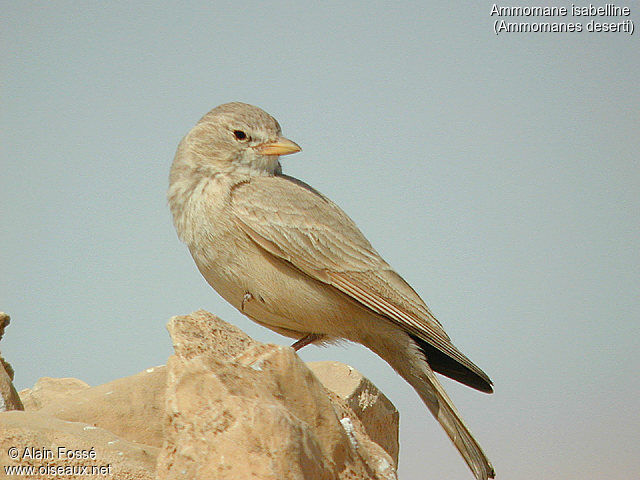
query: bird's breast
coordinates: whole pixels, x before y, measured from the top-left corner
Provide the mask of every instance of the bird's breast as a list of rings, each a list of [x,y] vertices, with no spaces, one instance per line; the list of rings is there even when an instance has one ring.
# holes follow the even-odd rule
[[[216,235],[228,227],[225,212],[228,208],[230,187],[223,178],[190,176],[184,176],[171,182],[168,195],[169,205],[172,213],[175,227],[179,237],[190,249],[208,241],[206,239]]]
[[[256,247],[251,241],[238,227],[231,212],[230,195],[233,180],[221,175],[189,183],[174,182],[170,187],[168,197],[178,235],[187,246],[199,270],[210,285],[224,298],[235,306],[239,306],[244,292],[247,288],[247,271],[251,270],[247,263]]]

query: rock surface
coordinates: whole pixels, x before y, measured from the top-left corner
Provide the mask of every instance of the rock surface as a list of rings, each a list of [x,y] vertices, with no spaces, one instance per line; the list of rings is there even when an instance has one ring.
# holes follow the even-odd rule
[[[172,318],[168,325],[175,352],[166,365],[150,369],[94,388],[78,380],[41,378],[32,389],[20,391],[27,411],[0,413],[0,445],[2,465],[25,466],[93,466],[112,465],[111,478],[208,479],[396,479],[398,415],[394,407],[371,383],[352,368],[336,362],[318,362],[307,367],[291,348],[259,343],[234,327],[203,310],[190,315]],[[26,447],[44,447],[54,452],[54,459],[21,458],[12,461],[5,456],[13,445],[22,453]],[[96,459],[71,460],[55,456],[57,446],[96,451]],[[43,474],[32,478],[59,478],[55,475]]]
[[[126,441],[103,429],[76,422],[68,422],[37,412],[16,412],[0,413],[0,450],[1,478],[73,479],[106,478],[117,480],[153,480],[158,448]],[[69,451],[86,450],[86,458],[69,458]],[[7,467],[23,469],[8,474]]]
[[[243,335],[227,335],[233,327],[203,311],[193,315],[172,318],[167,327],[173,339],[176,353],[168,362],[165,441],[158,462],[158,479],[163,480],[189,478],[239,479],[243,478],[280,479],[396,479],[394,462],[389,454],[368,438],[361,422],[345,402],[334,401],[317,378],[289,347],[256,343]],[[189,338],[189,348],[185,348],[184,338]],[[228,338],[236,339],[229,346]]]
[[[84,423],[103,428],[129,441],[160,447],[163,441],[162,422],[164,411],[164,395],[166,387],[166,367],[162,366],[147,369],[135,375],[119,379],[99,386],[77,390],[63,398],[56,392],[56,401],[48,401],[38,411],[43,414],[52,416],[67,421]]]
[[[370,381],[354,368],[339,362],[331,361],[307,363],[307,367],[313,372],[327,389],[338,395],[355,414],[362,423],[365,431],[372,441],[381,446],[391,457],[397,466],[399,443],[398,433],[399,415],[397,410],[387,397]]]
[[[0,412],[15,410],[23,410],[23,405],[19,396],[13,384],[14,373],[11,365],[0,355]],[[0,341],[4,334],[5,328],[9,325],[10,321],[9,315],[3,312],[0,312]]]
[[[61,378],[41,377],[33,387],[22,390],[19,393],[26,411],[37,411],[43,408],[61,401],[65,402],[74,394],[83,390],[90,388],[90,385],[80,380],[73,378]]]

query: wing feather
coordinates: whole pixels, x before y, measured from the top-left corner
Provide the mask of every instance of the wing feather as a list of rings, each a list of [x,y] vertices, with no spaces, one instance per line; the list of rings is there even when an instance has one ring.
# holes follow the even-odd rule
[[[232,191],[231,207],[240,226],[250,238],[268,252],[287,261],[311,277],[333,286],[369,309],[391,320],[412,335],[420,339],[481,377],[490,387],[491,382],[485,373],[455,347],[442,327],[418,295],[378,254],[351,219],[335,204],[311,187],[294,178],[282,175],[273,177],[257,177],[248,182],[238,184]]]

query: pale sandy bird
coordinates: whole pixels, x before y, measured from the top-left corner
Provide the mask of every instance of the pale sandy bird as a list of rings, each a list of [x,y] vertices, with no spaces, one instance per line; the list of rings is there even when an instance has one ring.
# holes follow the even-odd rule
[[[180,143],[171,168],[168,198],[178,235],[187,245],[202,275],[220,295],[249,318],[279,333],[298,340],[292,345],[296,350],[310,343],[322,343],[345,339],[362,344],[380,356],[414,388],[444,429],[478,479],[494,478],[493,467],[435,376],[434,371],[484,392],[492,393],[492,382],[486,374],[458,350],[418,294],[381,258],[351,219],[329,199],[302,181],[282,174],[279,156],[301,151],[298,145],[282,136],[278,122],[263,110],[244,103],[229,103],[217,107],[204,116]]]

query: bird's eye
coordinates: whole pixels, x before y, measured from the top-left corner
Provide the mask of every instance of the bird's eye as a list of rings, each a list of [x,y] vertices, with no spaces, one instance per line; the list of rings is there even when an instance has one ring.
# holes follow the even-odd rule
[[[247,139],[247,136],[245,132],[240,130],[234,130],[234,135],[237,140],[243,140]]]

